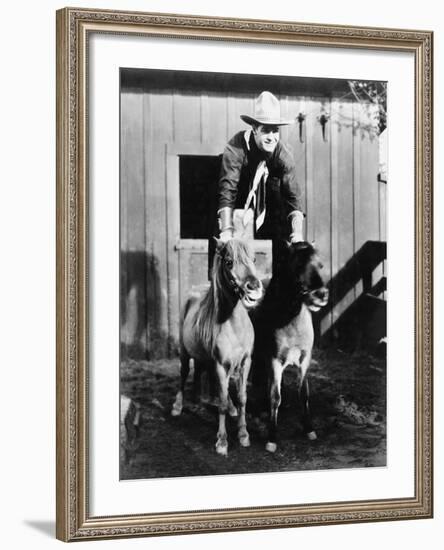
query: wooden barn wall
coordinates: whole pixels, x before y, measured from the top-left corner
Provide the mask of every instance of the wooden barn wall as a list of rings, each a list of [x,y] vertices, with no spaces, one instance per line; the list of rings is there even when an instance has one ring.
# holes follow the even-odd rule
[[[171,328],[171,319],[177,320],[176,312],[171,312],[171,283],[176,284],[178,268],[170,249],[176,235],[168,235],[168,208],[178,208],[169,203],[175,199],[167,189],[167,164],[166,153],[169,147],[179,151],[181,147],[195,149],[197,154],[211,142],[211,149],[222,153],[225,142],[236,132],[246,127],[239,118],[240,114],[252,112],[255,92],[230,94],[224,90],[182,90],[173,86],[156,89],[142,80],[138,85],[122,89],[121,98],[121,340],[125,355],[140,353],[152,358],[166,356],[171,348],[171,338],[178,333]],[[320,333],[330,332],[342,315],[365,290],[360,268],[353,267],[353,261],[368,244],[385,242],[385,183],[378,183],[378,137],[369,128],[370,109],[336,93],[320,96],[312,92],[279,94],[283,113],[295,118],[300,112],[306,113],[301,136],[299,123],[283,129],[281,136],[293,149],[307,215],[306,226],[307,240],[315,242],[323,257],[325,273],[331,285],[332,306],[324,312],[320,321]],[[375,278],[384,277],[384,264],[382,260],[371,266]],[[326,112],[330,115],[323,137],[319,116]]]

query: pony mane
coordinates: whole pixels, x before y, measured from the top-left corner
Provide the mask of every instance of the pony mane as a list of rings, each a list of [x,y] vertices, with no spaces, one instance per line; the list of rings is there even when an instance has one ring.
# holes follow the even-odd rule
[[[228,320],[237,302],[238,298],[233,292],[231,285],[224,267],[224,258],[229,257],[232,261],[234,266],[241,264],[246,264],[251,261],[250,250],[246,242],[236,238],[233,238],[217,249],[214,258],[211,275],[210,286],[201,303],[196,319],[196,328],[199,339],[205,349],[211,353],[214,348],[214,342],[220,331],[221,324]]]

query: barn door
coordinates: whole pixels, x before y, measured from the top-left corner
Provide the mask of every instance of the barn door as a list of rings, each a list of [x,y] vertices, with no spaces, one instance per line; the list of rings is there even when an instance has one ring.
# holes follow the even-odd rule
[[[170,340],[170,352],[174,352],[178,342],[180,309],[191,288],[208,283],[208,238],[211,221],[210,216],[214,215],[213,195],[219,171],[219,154],[221,149],[216,146],[206,147],[187,144],[180,147],[167,146],[166,163],[167,231],[168,293],[168,319]]]

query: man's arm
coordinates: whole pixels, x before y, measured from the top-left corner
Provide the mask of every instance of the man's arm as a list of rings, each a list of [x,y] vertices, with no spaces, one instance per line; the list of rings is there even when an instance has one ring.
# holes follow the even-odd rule
[[[283,208],[286,216],[290,224],[290,242],[298,242],[303,240],[304,215],[301,201],[302,197],[300,188],[296,178],[296,169],[294,159],[290,151],[283,145],[280,153],[280,162],[282,173],[282,192]]]
[[[217,214],[220,233],[220,238],[225,241],[232,238],[234,229],[233,220],[233,210],[236,203],[238,188],[243,162],[244,153],[242,147],[237,144],[237,134],[227,145],[224,151],[222,158],[220,174],[218,185],[218,207]]]

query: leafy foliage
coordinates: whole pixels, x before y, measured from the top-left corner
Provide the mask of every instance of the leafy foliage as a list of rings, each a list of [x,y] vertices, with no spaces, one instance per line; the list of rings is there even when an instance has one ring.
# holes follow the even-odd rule
[[[362,104],[367,104],[370,102],[376,106],[377,108],[374,113],[375,121],[380,133],[387,127],[387,82],[377,81],[355,81],[348,81],[349,86],[352,93],[357,101]]]

